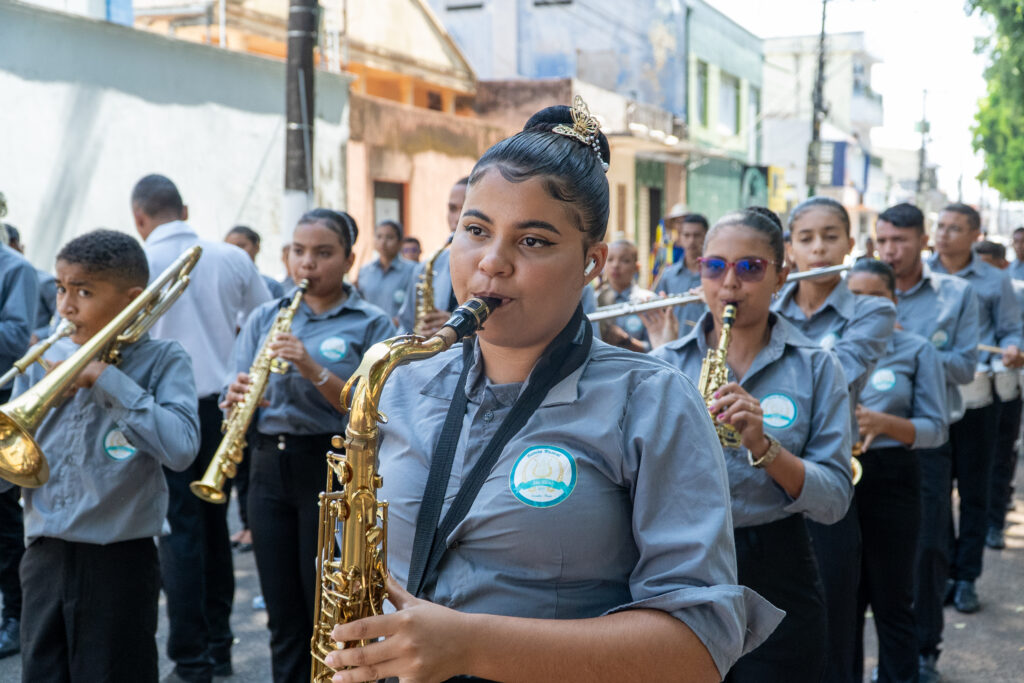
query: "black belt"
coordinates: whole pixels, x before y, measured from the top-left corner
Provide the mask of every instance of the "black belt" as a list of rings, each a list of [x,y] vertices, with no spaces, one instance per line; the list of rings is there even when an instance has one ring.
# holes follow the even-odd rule
[[[302,452],[315,452],[319,455],[323,456],[331,445],[331,439],[336,435],[332,433],[308,435],[282,434],[270,435],[257,432],[254,437],[254,445],[265,449],[274,448],[281,451]]]

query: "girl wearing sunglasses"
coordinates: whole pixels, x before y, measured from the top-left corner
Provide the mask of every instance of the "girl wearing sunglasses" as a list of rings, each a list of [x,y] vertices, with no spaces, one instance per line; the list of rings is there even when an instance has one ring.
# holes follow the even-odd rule
[[[856,430],[856,420],[852,411],[877,361],[883,354],[894,327],[896,312],[892,302],[878,297],[855,296],[839,274],[832,277],[803,280],[785,286],[772,308],[823,349],[832,351],[841,364],[849,388],[851,411],[849,418],[852,432]],[[829,617],[829,654],[826,680],[839,683],[853,683],[856,599],[860,562],[860,541],[856,511],[850,511],[843,519],[831,526],[813,523],[809,525],[824,584]],[[842,264],[855,243],[850,235],[850,220],[845,208],[832,198],[812,197],[797,206],[790,215],[790,234],[789,255],[799,271]]]
[[[853,494],[848,454],[851,444],[846,383],[837,359],[799,333],[790,323],[770,310],[772,297],[783,287],[787,276],[782,229],[777,217],[767,209],[751,209],[725,216],[708,232],[701,264],[701,284],[709,310],[686,336],[656,349],[650,354],[667,361],[690,377],[698,377],[708,349],[717,346],[722,327],[722,312],[728,303],[737,307],[727,359],[730,382],[719,389],[709,406],[714,419],[733,425],[741,435],[741,447],[724,449],[731,492],[739,581],[787,612],[783,622],[763,645],[741,659],[724,680],[736,682],[819,682],[826,658],[826,621],[823,591],[803,517],[828,524],[842,518]]]

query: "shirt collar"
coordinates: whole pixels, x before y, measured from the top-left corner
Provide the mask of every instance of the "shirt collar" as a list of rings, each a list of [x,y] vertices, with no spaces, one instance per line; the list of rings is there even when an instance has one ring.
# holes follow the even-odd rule
[[[844,280],[840,280],[830,293],[819,310],[814,312],[808,319],[817,316],[831,307],[846,320],[851,320],[855,315],[856,302],[853,295],[847,287]],[[787,313],[796,319],[796,312],[803,316],[802,310],[795,301],[795,295],[799,283],[789,283],[784,289],[777,305],[773,308],[778,311]]]
[[[979,264],[981,260],[972,252],[968,264],[963,268],[955,273],[948,273],[941,261],[939,254],[934,254],[928,258],[928,264],[936,268],[939,272],[962,277],[969,275],[981,275]]]
[[[922,270],[920,280],[907,290],[904,291],[896,290],[897,297],[912,295],[925,285],[932,286],[932,272],[927,259],[922,262]]]
[[[352,310],[362,312],[366,310],[366,303],[352,286],[347,283],[343,283],[343,288],[347,295],[345,299],[331,308],[319,314],[314,314],[312,310],[304,300],[301,304],[301,308],[303,308],[310,320],[321,320],[336,317],[346,310]],[[290,302],[294,293],[281,299],[282,302]]]
[[[198,236],[196,232],[186,223],[180,220],[175,220],[156,227],[149,235],[144,242],[149,245],[180,235]]]

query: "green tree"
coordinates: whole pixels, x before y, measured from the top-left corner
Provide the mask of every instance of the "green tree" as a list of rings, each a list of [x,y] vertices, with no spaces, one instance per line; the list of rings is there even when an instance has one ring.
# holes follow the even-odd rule
[[[979,177],[1009,200],[1024,200],[1024,74],[1024,4],[1019,0],[968,0],[966,7],[969,12],[979,11],[991,19],[994,27],[993,37],[979,43],[978,50],[989,55],[989,64],[986,70],[987,94],[980,102],[972,131],[974,149],[985,154],[985,166]]]

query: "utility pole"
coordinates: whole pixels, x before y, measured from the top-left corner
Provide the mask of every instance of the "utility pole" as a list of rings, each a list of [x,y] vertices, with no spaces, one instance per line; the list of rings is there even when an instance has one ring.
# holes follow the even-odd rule
[[[285,179],[282,233],[287,236],[301,215],[311,207],[313,194],[313,159],[314,73],[313,50],[317,40],[317,28],[319,17],[318,0],[290,0],[287,36],[286,87],[286,130]]]
[[[922,95],[922,119],[917,126],[921,135],[921,144],[919,152],[919,162],[917,186],[917,195],[916,199],[918,206],[923,208],[927,189],[926,147],[928,134],[930,129],[930,125],[927,119],[926,112],[926,106],[927,90],[923,90]]]
[[[818,49],[818,54],[815,84],[812,96],[812,120],[811,139],[808,147],[806,169],[806,183],[808,187],[808,197],[815,195],[819,178],[820,142],[821,123],[826,113],[823,93],[825,73],[826,12],[828,0],[822,0],[822,18]]]

